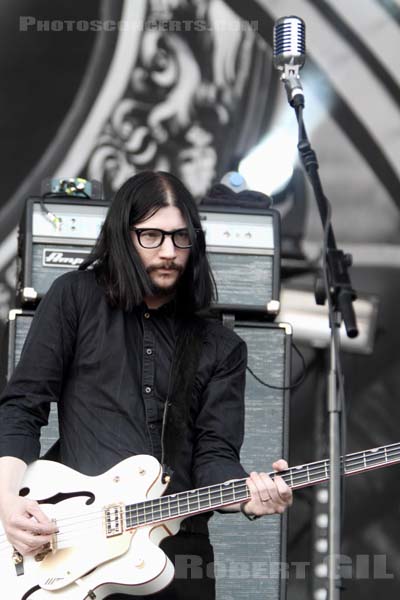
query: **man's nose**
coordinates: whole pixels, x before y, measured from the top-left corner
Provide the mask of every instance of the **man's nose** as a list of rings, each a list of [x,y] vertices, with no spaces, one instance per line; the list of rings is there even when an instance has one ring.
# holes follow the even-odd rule
[[[172,236],[168,235],[166,235],[163,242],[160,247],[160,255],[161,257],[172,258],[176,256],[176,248],[172,240]]]

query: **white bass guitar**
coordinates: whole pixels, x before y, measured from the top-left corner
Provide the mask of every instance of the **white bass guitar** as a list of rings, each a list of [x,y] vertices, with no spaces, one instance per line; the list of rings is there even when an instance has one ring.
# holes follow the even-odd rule
[[[122,593],[141,596],[160,591],[171,582],[174,572],[173,565],[158,546],[164,537],[177,534],[183,518],[247,500],[250,496],[245,479],[241,479],[175,494],[162,496],[167,486],[162,480],[162,468],[155,458],[139,454],[123,461],[102,475],[95,477],[84,476],[69,468],[54,462],[39,460],[28,467],[20,494],[38,501],[46,514],[56,522],[58,529],[49,548],[34,557],[22,557],[14,551],[0,525],[0,586],[6,600],[102,600],[111,593]],[[347,455],[342,460],[344,475],[350,475],[400,462],[400,443]],[[329,480],[329,461],[323,460],[287,469],[280,474],[291,488],[296,489]]]

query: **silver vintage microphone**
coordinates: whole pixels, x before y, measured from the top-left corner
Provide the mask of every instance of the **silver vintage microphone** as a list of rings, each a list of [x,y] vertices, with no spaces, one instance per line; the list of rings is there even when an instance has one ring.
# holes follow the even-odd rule
[[[299,105],[304,106],[304,96],[299,73],[305,62],[305,54],[306,50],[305,37],[305,24],[303,20],[296,16],[289,16],[278,19],[275,23],[273,33],[273,60],[275,68],[282,72],[281,79],[284,82],[289,102],[293,106]]]

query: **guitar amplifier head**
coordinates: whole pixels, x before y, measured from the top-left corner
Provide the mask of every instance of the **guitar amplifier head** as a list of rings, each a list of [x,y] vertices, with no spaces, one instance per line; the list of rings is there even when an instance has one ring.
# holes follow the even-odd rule
[[[237,207],[224,207],[223,213],[220,208],[207,207],[207,209],[199,211],[206,240],[208,257],[217,286],[218,300],[212,306],[213,311],[225,311],[249,313],[261,313],[264,317],[275,318],[280,308],[279,296],[280,286],[280,212],[270,209],[245,209]]]
[[[72,269],[76,269],[88,256],[99,234],[107,212],[109,204],[102,200],[84,200],[79,198],[61,197],[54,198],[30,197],[26,203],[19,230],[18,255],[19,260],[17,289],[18,297],[22,305],[36,303],[42,298],[56,278]]]

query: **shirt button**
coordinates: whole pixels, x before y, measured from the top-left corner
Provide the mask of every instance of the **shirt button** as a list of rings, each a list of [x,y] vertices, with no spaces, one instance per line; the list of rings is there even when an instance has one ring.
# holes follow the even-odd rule
[[[148,355],[152,355],[153,354],[153,350],[151,348],[147,348],[146,350],[146,354]]]
[[[150,430],[155,430],[155,425],[154,424],[150,424],[149,427]]]
[[[146,312],[145,314],[144,312],[144,318],[149,319],[150,317],[150,313]]]
[[[145,389],[145,393],[149,394],[150,392],[151,394],[152,388],[150,386],[146,386]]]

